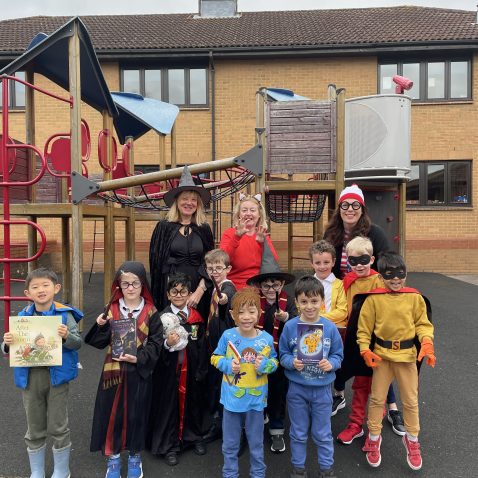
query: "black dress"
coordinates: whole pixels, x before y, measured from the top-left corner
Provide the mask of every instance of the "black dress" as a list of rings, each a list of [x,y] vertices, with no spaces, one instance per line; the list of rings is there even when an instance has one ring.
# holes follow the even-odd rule
[[[204,320],[207,320],[212,285],[205,269],[204,255],[215,247],[212,232],[208,224],[201,225],[191,224],[186,227],[187,237],[179,232],[182,225],[164,220],[158,223],[153,232],[150,245],[149,257],[151,280],[151,289],[157,310],[163,310],[168,304],[166,292],[168,277],[175,272],[182,272],[188,274],[192,281],[192,293],[196,289],[201,278],[205,279],[208,290],[201,299],[197,308]]]

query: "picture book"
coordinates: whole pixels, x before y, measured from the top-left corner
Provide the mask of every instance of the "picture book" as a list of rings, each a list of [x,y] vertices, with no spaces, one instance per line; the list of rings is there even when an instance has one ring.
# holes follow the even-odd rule
[[[136,356],[137,352],[136,321],[132,318],[126,317],[115,320],[111,320],[110,322],[112,334],[111,338],[112,348],[112,358],[115,359],[119,358],[122,354],[125,355],[127,354]]]
[[[61,316],[9,316],[9,327],[10,331],[13,335],[13,343],[10,347],[10,367],[16,367],[62,366],[62,340],[58,333],[58,327],[62,324]]]
[[[323,349],[323,325],[316,323],[309,323],[299,322],[297,325],[297,358],[301,360],[305,363],[317,363],[324,358]]]

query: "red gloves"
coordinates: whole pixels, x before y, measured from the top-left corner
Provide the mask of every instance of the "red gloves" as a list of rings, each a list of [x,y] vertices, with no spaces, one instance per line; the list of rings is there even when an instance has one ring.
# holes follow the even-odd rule
[[[418,361],[422,361],[424,357],[427,357],[427,364],[433,368],[436,363],[436,357],[434,353],[434,347],[433,342],[430,338],[426,337],[421,341],[421,347],[420,352],[418,356]]]
[[[373,368],[377,367],[379,363],[379,362],[383,361],[381,360],[383,359],[369,349],[360,352],[360,353],[364,360],[367,366]]]

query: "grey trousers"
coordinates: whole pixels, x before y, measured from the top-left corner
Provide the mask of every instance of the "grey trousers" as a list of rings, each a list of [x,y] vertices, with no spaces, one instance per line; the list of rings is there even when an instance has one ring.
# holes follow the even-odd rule
[[[32,367],[29,373],[29,382],[27,387],[23,392],[23,402],[26,414],[28,427],[25,437],[25,441],[28,448],[32,450],[40,448],[45,444],[47,436],[51,436],[53,440],[53,445],[55,449],[60,449],[70,445],[70,430],[68,426],[68,400],[69,384],[67,383],[54,387],[51,384],[49,371],[48,367]]]

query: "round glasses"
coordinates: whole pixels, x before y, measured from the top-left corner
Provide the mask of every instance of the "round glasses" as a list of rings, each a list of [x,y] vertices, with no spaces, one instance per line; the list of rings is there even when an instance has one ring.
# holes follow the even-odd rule
[[[362,205],[357,201],[352,202],[354,203],[349,203],[345,201],[339,205],[340,209],[344,210],[345,211],[352,207],[353,210],[357,210],[361,209]]]
[[[174,288],[173,288],[168,291],[168,292],[170,296],[174,297],[178,296],[185,297],[189,294],[189,290],[188,289],[184,289],[178,290]]]
[[[281,288],[282,284],[280,283],[276,283],[272,284],[261,284],[261,289],[268,291],[272,289],[272,290],[277,291]]]
[[[221,273],[227,268],[222,266],[217,266],[215,267],[207,267],[206,270],[209,274],[214,273]]]
[[[134,282],[121,281],[120,284],[121,289],[127,289],[131,286],[135,289],[136,289],[140,288],[142,284],[141,281],[137,280],[133,281]]]

